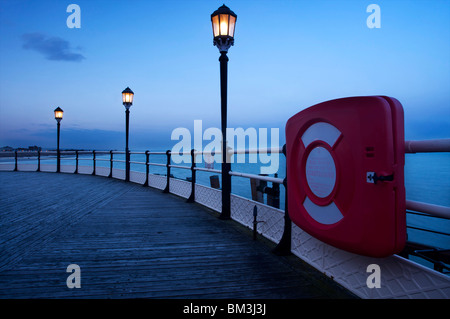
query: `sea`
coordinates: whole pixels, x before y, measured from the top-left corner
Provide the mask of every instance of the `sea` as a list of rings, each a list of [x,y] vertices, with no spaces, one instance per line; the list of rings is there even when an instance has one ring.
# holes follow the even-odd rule
[[[405,155],[405,179],[406,199],[450,207],[450,153],[418,153]],[[411,214],[407,214],[407,232],[409,241],[420,243],[442,249],[450,249],[450,220],[441,218]],[[249,155],[245,155],[246,160],[231,164],[232,171],[259,175],[262,167],[270,166],[260,162],[250,163]],[[252,198],[250,179],[242,177],[232,176],[232,193],[247,198]],[[220,178],[220,174],[201,171],[197,171],[197,183],[210,187],[210,176],[216,175]],[[191,170],[171,167],[171,173],[174,177],[185,180],[191,177]],[[276,176],[283,179],[286,175],[286,162],[283,154],[276,154],[278,158],[278,170]],[[166,164],[166,155],[151,154],[150,163]],[[150,173],[155,174],[166,175],[166,167],[150,165]],[[84,158],[87,160],[80,160],[79,165],[92,166],[92,155],[80,155],[80,159]],[[61,158],[61,165],[75,165],[74,155]],[[145,163],[145,154],[131,154],[131,161]],[[285,204],[285,188],[280,185],[280,208],[284,210]],[[41,164],[55,164],[55,157],[41,156]],[[196,164],[200,167],[221,170],[220,164],[214,163],[212,167],[204,162]],[[132,163],[131,170],[145,172],[145,165]],[[36,158],[19,158],[20,163],[37,163]],[[109,161],[96,161],[97,167],[109,167]],[[115,162],[113,167],[124,169],[124,162]],[[13,162],[13,158],[0,158],[0,163]],[[110,159],[110,154],[99,155],[96,159]],[[124,160],[124,154],[115,154],[113,159]],[[172,164],[190,167],[190,163],[174,163]],[[267,186],[271,187],[272,183],[268,182]],[[273,173],[268,176],[275,177]]]

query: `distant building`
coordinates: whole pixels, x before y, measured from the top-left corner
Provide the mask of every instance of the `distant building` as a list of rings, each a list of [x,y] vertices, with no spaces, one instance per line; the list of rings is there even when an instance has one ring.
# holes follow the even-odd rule
[[[16,150],[20,152],[37,151],[41,151],[42,149],[41,147],[34,145],[36,146],[30,146],[27,148],[20,147],[16,149],[12,147],[8,146],[1,147],[0,150],[2,152],[11,152],[16,151]]]
[[[36,146],[30,146],[29,145],[28,150],[33,151],[41,151],[41,147],[39,147],[35,145]]]

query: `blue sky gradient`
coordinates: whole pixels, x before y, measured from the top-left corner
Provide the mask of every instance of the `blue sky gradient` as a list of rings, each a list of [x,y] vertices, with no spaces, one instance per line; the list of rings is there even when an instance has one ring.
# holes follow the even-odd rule
[[[193,129],[194,120],[201,119],[204,127],[220,127],[219,51],[212,44],[211,15],[224,1],[208,0],[131,1],[75,0],[8,1],[0,0],[0,146],[9,145],[15,147],[35,145],[51,148],[56,144],[56,124],[52,111],[59,106],[65,111],[61,127],[61,148],[120,149],[124,147],[125,110],[121,102],[121,91],[128,86],[136,93],[130,116],[130,146],[132,150],[166,148],[176,143],[170,139],[171,131],[179,126]],[[230,127],[280,127],[281,144],[284,140],[284,125],[289,117],[309,106],[334,98],[363,95],[388,95],[396,98],[404,105],[406,139],[450,138],[450,1],[442,0],[337,1],[267,0],[230,0],[224,3],[238,15],[234,45],[229,52],[228,122]],[[81,29],[71,29],[66,26],[67,5],[77,3],[81,9]],[[368,29],[366,7],[373,2],[381,7],[381,29]]]

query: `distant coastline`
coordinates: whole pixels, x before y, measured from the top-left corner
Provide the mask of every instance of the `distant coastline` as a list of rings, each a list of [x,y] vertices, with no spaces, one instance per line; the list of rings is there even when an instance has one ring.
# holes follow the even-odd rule
[[[30,146],[27,148],[21,148],[23,147],[15,148],[7,146],[0,148],[0,157],[14,157],[16,152],[18,157],[22,157],[37,156],[39,151],[41,156],[48,156],[53,155],[58,151],[55,149],[43,149],[38,146]],[[64,152],[64,155],[75,155],[77,151],[93,151],[86,149],[62,149],[59,151]]]

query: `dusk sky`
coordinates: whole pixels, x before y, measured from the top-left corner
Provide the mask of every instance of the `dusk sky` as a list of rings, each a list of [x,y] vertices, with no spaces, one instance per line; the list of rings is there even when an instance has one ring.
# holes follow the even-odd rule
[[[32,145],[54,148],[56,144],[56,122],[52,111],[59,106],[65,111],[61,125],[61,148],[124,149],[125,110],[121,100],[121,91],[129,86],[135,93],[130,119],[130,150],[168,148],[177,142],[170,140],[172,130],[178,127],[193,129],[194,120],[203,120],[203,128],[220,126],[219,50],[214,48],[210,14],[224,3],[237,14],[235,44],[228,52],[228,123],[230,127],[280,128],[280,143],[284,143],[284,126],[289,117],[311,105],[335,98],[365,95],[387,95],[397,98],[403,105],[405,112],[405,132],[408,139],[450,138],[450,0],[329,1],[275,0],[235,0],[147,1],[104,0],[38,1],[0,0],[0,146],[25,147]],[[368,28],[366,21],[370,14],[365,10],[370,3],[378,4],[381,10],[381,28]],[[71,3],[79,5],[81,12],[81,28],[68,28],[66,21],[70,13],[65,11]]]

